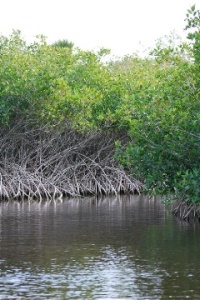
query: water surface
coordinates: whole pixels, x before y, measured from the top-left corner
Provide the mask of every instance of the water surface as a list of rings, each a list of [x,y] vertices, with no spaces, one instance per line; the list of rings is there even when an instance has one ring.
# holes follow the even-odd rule
[[[45,202],[0,202],[0,299],[200,299],[200,287],[199,282],[200,276],[200,228],[199,223],[191,223],[181,222],[170,214],[165,207],[159,200],[136,196],[123,196],[96,200],[92,198]]]

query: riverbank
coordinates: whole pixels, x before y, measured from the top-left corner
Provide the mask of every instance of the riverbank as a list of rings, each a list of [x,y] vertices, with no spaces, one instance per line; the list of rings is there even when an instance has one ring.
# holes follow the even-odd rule
[[[81,133],[75,130],[68,124],[62,125],[62,130],[45,127],[39,127],[30,122],[27,123],[21,120],[11,128],[6,130],[4,129],[0,130],[1,145],[0,148],[0,200],[26,200],[61,199],[64,197],[80,197],[91,195],[98,197],[103,195],[134,194],[141,194],[144,190],[144,184],[136,178],[132,176],[130,170],[120,167],[118,162],[114,159],[116,151],[116,140],[125,145],[128,143],[128,137],[124,132],[105,130],[99,130],[86,133]],[[197,218],[200,222],[199,206],[188,203],[180,199],[173,201],[171,208],[172,213],[176,216],[186,221]]]
[[[177,217],[185,221],[189,221],[197,219],[200,223],[200,206],[196,204],[192,204],[185,202],[181,200],[177,200],[173,202],[171,209],[172,213]]]
[[[140,193],[142,186],[141,182],[133,178],[130,173],[119,167],[119,164],[115,161],[113,157],[115,149],[115,139],[125,140],[124,136],[118,132],[103,132],[99,130],[84,134],[80,134],[68,125],[62,126],[62,132],[57,131],[43,127],[44,128],[33,127],[21,121],[11,129],[1,133],[1,144],[0,155],[1,159],[0,168],[0,199],[50,199],[60,198],[64,196],[74,197],[88,195],[107,195],[123,193]]]
[[[192,213],[196,216],[200,202],[199,178],[200,174],[200,138],[199,134],[200,106],[199,98],[200,84],[200,59],[199,52],[200,38],[199,31],[200,11],[193,6],[186,14],[186,28],[188,32],[188,43],[178,40],[174,35],[159,41],[146,57],[139,57],[135,54],[107,61],[108,49],[102,49],[98,52],[84,51],[65,41],[52,44],[48,44],[44,37],[40,37],[30,45],[24,41],[19,31],[13,31],[10,37],[0,36],[0,61],[1,65],[0,100],[0,199],[43,199],[92,195],[104,195],[126,193],[139,193],[144,190],[147,194],[168,195],[176,205],[174,213],[185,219]]]

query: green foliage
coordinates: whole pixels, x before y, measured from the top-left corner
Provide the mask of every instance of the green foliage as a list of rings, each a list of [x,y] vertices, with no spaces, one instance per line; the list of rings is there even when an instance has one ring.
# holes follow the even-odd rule
[[[195,169],[195,168],[191,170],[187,170],[183,173],[179,172],[177,174],[176,182],[175,197],[184,201],[190,204],[199,204],[200,194],[200,186],[199,182],[200,174],[200,169]],[[196,167],[199,167],[197,163]]]
[[[75,127],[88,128],[97,127],[100,122],[102,123],[106,122],[106,116],[110,114],[110,108],[115,109],[114,104],[108,99],[114,100],[114,96],[121,93],[120,88],[113,80],[113,76],[101,61],[101,58],[108,53],[102,50],[98,54],[88,51],[84,51],[77,49],[72,49],[71,44],[66,46],[66,41],[62,41],[52,45],[47,44],[45,39],[42,35],[33,44],[29,45],[22,39],[19,31],[14,31],[12,35],[8,38],[3,36],[0,37],[0,74],[1,78],[0,87],[0,121],[2,125],[8,125],[14,119],[21,117],[34,119],[38,122],[45,122],[52,124],[63,121],[71,122]]]
[[[106,64],[105,56],[109,54],[108,49],[102,49],[97,53],[89,51],[83,51],[74,47],[72,43],[65,40],[48,45],[44,37],[40,36],[36,41],[29,45],[22,39],[19,31],[14,31],[10,37],[0,36],[0,126],[6,126],[12,124],[13,120],[23,117],[27,120],[34,119],[36,123],[43,123],[53,125],[64,122],[69,122],[75,129],[84,131],[100,129],[106,126],[106,128],[122,131],[129,136],[129,143],[124,145],[117,141],[115,157],[124,168],[131,170],[134,175],[144,182],[147,192],[165,193],[175,193],[175,197],[183,198],[192,203],[200,202],[200,194],[198,184],[198,179],[200,160],[200,104],[199,100],[200,82],[200,12],[193,6],[187,13],[187,23],[186,28],[189,32],[188,36],[190,43],[182,43],[173,35],[166,41],[159,40],[157,44],[148,57],[142,58],[136,55],[124,57]]]
[[[147,192],[154,192],[163,194],[174,193],[175,198],[183,199],[191,203],[200,203],[199,175],[200,153],[199,154],[200,138],[199,132],[200,128],[199,80],[200,53],[199,34],[199,27],[200,21],[199,12],[193,6],[186,17],[189,24],[188,28],[193,27],[194,33],[188,37],[195,39],[191,46],[188,44],[173,45],[170,43],[164,45],[160,42],[155,49],[151,52],[153,60],[146,61],[146,70],[140,65],[138,71],[131,69],[130,63],[126,72],[130,72],[134,77],[132,80],[136,83],[140,73],[141,77],[140,89],[135,85],[131,83],[132,91],[132,107],[129,114],[129,133],[132,140],[125,148],[120,145],[117,145],[116,157],[124,167],[131,166],[133,173],[139,176],[144,181]]]
[[[199,90],[200,88],[200,10],[197,10],[194,4],[187,12],[186,17],[187,24],[185,28],[187,30],[189,30],[188,37],[193,43],[193,55],[195,63],[195,67],[196,85]]]
[[[52,46],[57,47],[66,48],[70,48],[71,50],[74,46],[75,45],[71,42],[65,39],[63,40],[59,40],[52,44]]]

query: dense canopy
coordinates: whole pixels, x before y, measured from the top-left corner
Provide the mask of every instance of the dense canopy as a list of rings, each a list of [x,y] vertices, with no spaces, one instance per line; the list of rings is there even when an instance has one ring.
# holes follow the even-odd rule
[[[5,137],[23,119],[23,127],[22,132],[26,132],[25,128],[43,128],[52,134],[66,134],[66,125],[79,135],[86,136],[99,132],[108,136],[114,136],[112,158],[118,165],[120,169],[128,172],[143,185],[143,190],[167,195],[193,205],[200,204],[200,153],[199,149],[200,141],[199,131],[200,127],[200,12],[193,6],[188,11],[186,17],[186,29],[188,33],[188,43],[183,43],[175,36],[171,36],[166,42],[160,40],[146,58],[133,55],[110,61],[105,59],[108,51],[102,48],[98,53],[77,49],[72,43],[65,40],[49,45],[42,35],[33,44],[28,44],[23,40],[19,31],[14,31],[10,37],[0,36],[0,114],[1,138]],[[2,160],[6,161],[7,154],[1,152]]]

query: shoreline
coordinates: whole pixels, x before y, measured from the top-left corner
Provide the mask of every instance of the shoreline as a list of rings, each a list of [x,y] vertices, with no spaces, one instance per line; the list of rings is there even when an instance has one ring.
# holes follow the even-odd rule
[[[19,124],[0,137],[2,141],[1,150],[0,179],[0,199],[52,199],[61,198],[64,196],[74,197],[88,195],[105,195],[133,193],[140,193],[142,186],[141,182],[132,178],[131,174],[118,166],[117,162],[113,159],[115,141],[118,136],[119,139],[119,133],[107,133],[100,131],[83,134],[78,133],[68,126],[61,133],[51,130],[45,128],[29,129],[22,123]]]

